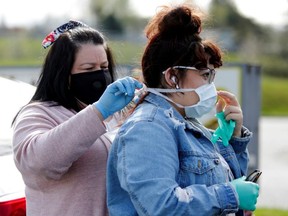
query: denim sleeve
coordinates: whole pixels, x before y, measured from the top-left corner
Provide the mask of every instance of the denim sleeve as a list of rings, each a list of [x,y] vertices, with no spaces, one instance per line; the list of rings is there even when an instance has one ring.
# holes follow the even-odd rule
[[[218,143],[218,147],[222,156],[224,157],[234,175],[234,178],[238,178],[244,176],[242,175],[247,175],[248,166],[249,160],[249,154],[248,149],[247,147],[252,137],[252,133],[246,128],[242,126],[242,136],[240,137],[232,137],[230,141],[228,142],[231,144],[226,147],[227,146],[223,146],[221,142],[216,142]]]
[[[247,147],[253,135],[247,128],[243,127],[242,128],[242,136],[240,137],[233,137],[230,141],[230,143],[234,150],[236,154],[236,157],[240,167],[240,172],[238,176],[237,172],[234,172],[235,178],[238,178],[244,175],[247,175],[248,168],[249,162],[249,154],[248,149]]]
[[[245,152],[246,149],[252,137],[252,132],[250,132],[247,128],[243,127],[242,126],[241,132],[242,136],[240,137],[232,137],[230,141],[229,142],[230,144],[233,148],[236,154],[238,154],[244,152]]]
[[[177,176],[179,173],[179,163],[177,143],[172,129],[162,122],[148,121],[139,121],[118,134],[117,143],[117,161],[116,165],[118,177],[121,186],[129,195],[134,207],[139,215],[220,215],[226,213],[237,211],[237,199],[232,187],[227,184],[220,184],[209,186],[197,184],[182,188],[177,184]]]

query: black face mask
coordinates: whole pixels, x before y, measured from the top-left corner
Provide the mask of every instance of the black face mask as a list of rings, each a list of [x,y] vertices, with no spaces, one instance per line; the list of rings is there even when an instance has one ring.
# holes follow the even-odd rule
[[[82,73],[74,74],[71,75],[71,84],[70,88],[74,96],[78,99],[86,104],[91,104],[99,100],[103,93],[107,87],[112,81],[112,78],[110,74],[108,69],[100,69],[102,70],[98,70],[91,72],[86,72]]]

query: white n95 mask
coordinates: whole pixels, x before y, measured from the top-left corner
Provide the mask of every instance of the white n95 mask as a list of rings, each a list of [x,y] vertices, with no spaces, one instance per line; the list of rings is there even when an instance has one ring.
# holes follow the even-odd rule
[[[160,96],[173,103],[179,107],[184,109],[186,117],[191,118],[198,118],[210,112],[213,108],[214,107],[217,100],[217,91],[215,86],[213,82],[212,83],[203,85],[195,89],[190,88],[188,89],[171,89],[151,88],[147,88],[147,91],[155,94]],[[199,97],[199,102],[196,104],[189,106],[184,106],[175,102],[168,97],[160,93],[164,93],[185,92],[192,92],[190,91],[195,91]]]

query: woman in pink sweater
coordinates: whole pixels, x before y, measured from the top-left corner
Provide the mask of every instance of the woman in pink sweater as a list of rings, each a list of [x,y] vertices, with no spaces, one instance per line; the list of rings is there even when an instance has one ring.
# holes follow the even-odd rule
[[[106,204],[106,162],[111,141],[105,136],[106,130],[103,121],[113,114],[126,106],[134,96],[134,89],[143,87],[140,83],[130,77],[125,77],[114,82],[115,77],[114,70],[114,63],[111,52],[102,34],[96,30],[80,22],[70,21],[50,33],[44,40],[42,44],[44,48],[51,46],[45,59],[35,94],[29,103],[20,110],[13,123],[14,132],[13,139],[15,162],[21,173],[26,186],[25,195],[26,193],[27,216],[50,216],[62,215],[77,216],[108,215]]]

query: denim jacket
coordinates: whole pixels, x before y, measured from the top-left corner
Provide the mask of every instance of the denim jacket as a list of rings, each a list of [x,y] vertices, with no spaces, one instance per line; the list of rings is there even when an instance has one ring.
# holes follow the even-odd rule
[[[164,99],[151,92],[126,121],[119,130],[112,145],[108,160],[107,181],[107,200],[110,216],[119,215],[123,216],[142,215],[150,216],[163,215],[195,215],[199,216],[222,215],[239,212],[236,215],[243,215],[243,211],[238,211],[239,203],[236,192],[229,182],[246,174],[248,166],[248,156],[247,145],[253,134],[243,127],[241,138],[232,137],[229,146],[225,147],[220,140],[214,145],[210,140],[211,132],[196,121],[186,119]]]

